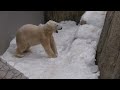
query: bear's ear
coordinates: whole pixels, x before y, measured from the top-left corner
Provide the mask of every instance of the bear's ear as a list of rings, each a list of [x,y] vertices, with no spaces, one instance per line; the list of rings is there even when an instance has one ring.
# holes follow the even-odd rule
[[[52,20],[50,20],[46,23],[52,22]]]
[[[49,23],[53,21],[51,20],[50,20],[45,24],[51,24]]]
[[[54,20],[49,20],[50,22]]]
[[[53,23],[57,23],[57,22],[53,20],[50,20],[46,23],[50,23],[48,22]]]
[[[49,25],[49,22],[47,22],[46,25]]]

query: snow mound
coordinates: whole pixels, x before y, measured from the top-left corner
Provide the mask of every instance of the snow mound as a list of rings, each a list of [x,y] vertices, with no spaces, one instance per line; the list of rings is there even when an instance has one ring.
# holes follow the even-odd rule
[[[99,37],[101,33],[102,30],[101,29],[97,27],[92,25],[84,24],[85,25],[80,25],[79,29],[76,34],[76,38],[84,39],[88,40],[88,39],[92,41],[97,41],[98,42],[99,41]]]
[[[106,11],[86,11],[81,18],[80,23],[85,22],[87,24],[91,24],[100,28],[102,28],[104,24],[104,20],[106,15]]]

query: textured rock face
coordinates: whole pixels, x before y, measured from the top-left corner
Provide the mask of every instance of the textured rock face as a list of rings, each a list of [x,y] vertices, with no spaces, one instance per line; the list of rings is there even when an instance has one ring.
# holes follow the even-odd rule
[[[0,79],[29,79],[20,72],[9,65],[7,64],[8,63],[0,59]]]
[[[77,24],[78,24],[81,17],[84,13],[86,11],[46,11],[45,14],[45,21],[48,21],[50,19],[54,20],[58,22],[66,20],[72,20],[77,22]]]
[[[108,11],[107,14],[105,22],[102,33],[101,32],[101,36],[99,42],[97,51],[97,55],[96,57],[100,72],[100,78],[103,79],[119,79],[120,77],[120,11]]]

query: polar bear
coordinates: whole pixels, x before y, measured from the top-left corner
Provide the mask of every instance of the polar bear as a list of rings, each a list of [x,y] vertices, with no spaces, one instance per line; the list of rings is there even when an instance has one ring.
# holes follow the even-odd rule
[[[41,24],[37,26],[38,25],[28,24],[24,25],[17,31],[16,36],[16,46],[17,44],[16,52],[15,56],[18,57],[22,58],[24,56],[24,52],[29,51],[29,49],[30,47],[35,45],[40,44],[42,45],[46,53],[48,54],[48,58],[56,58],[58,54],[57,51],[56,45],[54,40],[53,35],[54,32],[58,33],[58,30],[62,30],[62,26],[58,23],[52,20],[50,20],[45,24]]]

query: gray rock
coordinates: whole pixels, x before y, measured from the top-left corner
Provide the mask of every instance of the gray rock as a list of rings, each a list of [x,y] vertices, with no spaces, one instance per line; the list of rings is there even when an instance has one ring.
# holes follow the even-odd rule
[[[98,66],[99,66],[100,74],[100,79],[120,79],[120,11],[108,11],[107,14],[103,29],[98,45],[97,50],[97,57],[96,55]]]

